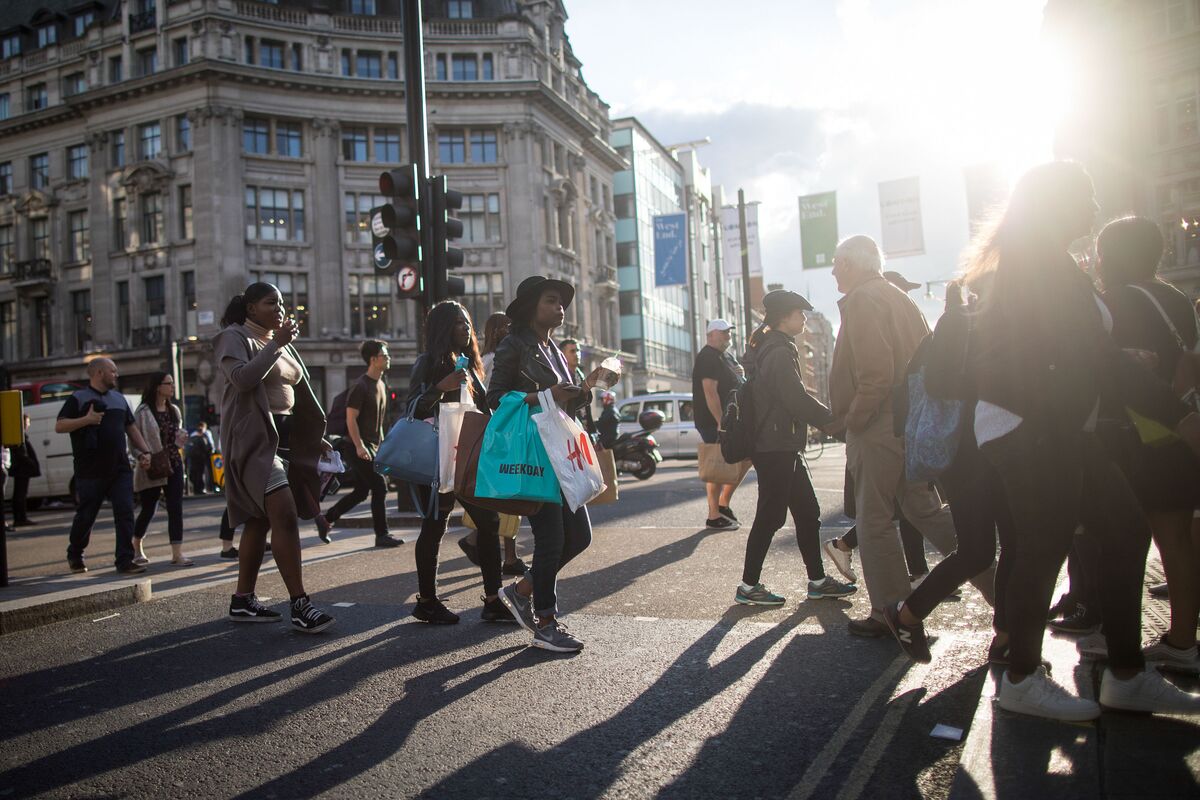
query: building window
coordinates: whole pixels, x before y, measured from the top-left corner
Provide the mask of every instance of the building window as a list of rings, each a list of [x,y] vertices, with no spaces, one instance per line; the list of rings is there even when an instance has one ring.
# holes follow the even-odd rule
[[[157,49],[153,47],[137,50],[135,63],[136,67],[136,75],[139,77],[151,75],[157,73]]]
[[[14,57],[20,54],[21,50],[21,39],[20,34],[12,34],[0,40],[0,58],[7,59]]]
[[[471,162],[476,163],[495,163],[497,159],[497,134],[493,131],[471,131]]]
[[[364,275],[350,274],[349,279],[352,335],[367,338],[390,338],[392,331],[391,314],[393,305],[392,288],[394,280],[386,276]]]
[[[27,86],[26,93],[26,111],[31,112],[47,108],[48,106],[48,100],[47,85],[44,83],[38,83]]]
[[[118,343],[124,345],[128,344],[131,338],[131,310],[129,284],[128,280],[117,283],[117,329]]]
[[[67,149],[67,168],[68,178],[74,180],[85,179],[89,177],[89,153],[87,145],[76,145]]]
[[[177,67],[186,65],[189,60],[188,38],[182,37],[173,40],[173,47],[174,63]]]
[[[1197,137],[1198,131],[1198,112],[1197,79],[1200,75],[1196,72],[1181,76],[1176,79],[1175,102],[1176,132],[1178,141],[1188,141]]]
[[[113,223],[113,240],[117,250],[127,249],[129,243],[129,232],[127,220],[127,198],[114,198],[112,215]]]
[[[92,316],[90,290],[72,291],[71,296],[74,339],[75,343],[75,349],[80,352],[90,349],[92,338]]]
[[[0,93],[0,120],[8,119],[11,115],[10,97],[9,93]]]
[[[348,161],[368,161],[368,132],[366,127],[344,127],[342,131],[342,142],[343,158]]]
[[[368,78],[377,79],[382,77],[382,57],[379,52],[365,51],[359,51],[356,55],[356,76],[362,78]]]
[[[63,79],[63,92],[64,96],[71,96],[83,93],[87,90],[86,80],[83,72],[76,72],[66,75]]]
[[[285,64],[284,55],[286,46],[283,42],[267,40],[260,41],[259,56],[261,66],[277,69],[285,69]]]
[[[297,43],[294,43],[291,48],[292,70],[298,72],[302,71],[303,62],[302,55],[303,48],[301,44]]]
[[[194,239],[192,196],[190,185],[179,187],[179,230],[180,238],[184,240],[190,240]]]
[[[166,312],[165,276],[159,275],[150,277],[144,279],[144,289],[145,305],[148,324],[152,326],[163,324]]]
[[[376,0],[349,0],[349,13],[357,15],[376,15]]]
[[[435,79],[439,81],[444,81],[448,79],[447,64],[446,56],[443,54],[438,54],[435,58]]]
[[[125,144],[125,130],[119,130],[112,133],[112,148],[111,153],[112,159],[112,168],[120,168],[124,167],[126,163]]]
[[[191,124],[189,119],[186,114],[181,114],[176,117],[176,138],[177,152],[182,153],[191,151],[192,147],[192,139]]]
[[[348,48],[341,51],[341,57],[342,75],[347,77],[352,76],[352,65],[351,52]]]
[[[294,190],[247,187],[245,192],[246,206],[246,236],[250,240],[304,241],[304,194],[302,190]]]
[[[400,130],[396,128],[375,128],[374,133],[374,144],[375,162],[397,163],[401,160],[400,139]]]
[[[50,230],[49,219],[45,217],[30,220],[31,242],[31,252],[34,259],[51,259]]]
[[[32,156],[29,161],[30,171],[30,184],[33,189],[43,189],[47,187],[49,183],[49,165],[48,154],[44,153]]]
[[[4,162],[0,164],[0,196],[8,195],[12,193],[13,189],[13,168],[11,162]]]
[[[51,24],[37,28],[37,36],[38,48],[44,48],[56,44],[57,40],[57,30],[55,25]]]
[[[477,58],[472,54],[456,54],[451,57],[451,66],[452,80],[457,81],[474,81],[478,79],[477,66]]]
[[[503,277],[501,273],[467,274],[461,275],[465,285],[464,295],[458,299],[471,313],[472,321],[481,328],[491,314],[504,311],[506,304],[503,289]]]
[[[141,245],[159,244],[164,241],[162,196],[158,191],[141,194],[139,199],[141,206]]]
[[[75,263],[90,261],[90,238],[88,216],[87,211],[81,210],[68,213],[69,239],[69,261]]]
[[[387,53],[387,75],[388,79],[395,80],[399,79],[399,60],[398,55],[394,52]]]
[[[247,35],[244,40],[244,60],[246,64],[251,65],[255,64],[254,39]]]
[[[497,242],[501,240],[499,194],[472,194],[464,195],[462,208],[458,215],[463,224],[464,230],[463,240],[471,243]]]
[[[263,119],[245,118],[243,122],[243,146],[244,152],[252,154],[267,154],[269,150],[269,122]]]
[[[299,158],[303,155],[302,146],[302,127],[300,123],[284,122],[275,122],[276,153],[281,156]]]
[[[197,332],[197,321],[196,316],[198,306],[196,292],[195,272],[190,270],[181,273],[182,282],[184,335],[193,337]]]
[[[492,54],[489,53],[482,56],[482,79],[488,81],[494,80],[494,63]]]
[[[345,230],[345,242],[348,247],[357,244],[371,244],[372,240],[370,221],[370,209],[382,205],[387,201],[382,195],[362,193],[345,193],[344,198]]]
[[[473,17],[473,4],[472,0],[448,0],[447,5],[447,16],[452,19],[469,19]]]
[[[108,71],[110,83],[117,83],[123,81],[123,60],[122,56],[111,56],[108,62],[109,67]]]
[[[273,284],[278,288],[283,298],[287,311],[295,317],[300,331],[300,336],[307,336],[309,331],[309,316],[310,310],[308,292],[307,274],[301,273],[271,272],[256,273],[252,274],[255,280]]]
[[[0,356],[7,362],[15,361],[17,357],[17,332],[16,305],[15,301],[7,301],[0,304]]]
[[[157,122],[140,125],[138,129],[139,143],[138,155],[140,160],[149,160],[157,158],[161,153],[162,148],[161,135],[161,125]]]
[[[49,297],[40,297],[35,300],[34,307],[36,326],[36,357],[47,357],[51,355],[52,340],[52,316]]]
[[[75,37],[82,37],[94,22],[94,12],[89,11],[76,16],[73,20],[73,31]]]
[[[12,224],[0,226],[0,275],[8,275],[12,273],[15,259],[15,248],[14,227]]]
[[[460,130],[457,131],[443,131],[438,133],[438,141],[439,161],[446,164],[465,163],[465,133]]]

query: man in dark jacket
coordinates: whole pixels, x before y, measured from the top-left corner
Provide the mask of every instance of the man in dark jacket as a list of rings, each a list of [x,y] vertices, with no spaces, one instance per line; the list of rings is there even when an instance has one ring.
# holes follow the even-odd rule
[[[14,480],[13,505],[13,527],[35,525],[27,516],[27,497],[30,479],[41,475],[40,464],[35,450],[28,436],[31,420],[28,414],[23,416],[24,443],[12,449],[12,459],[11,474]]]

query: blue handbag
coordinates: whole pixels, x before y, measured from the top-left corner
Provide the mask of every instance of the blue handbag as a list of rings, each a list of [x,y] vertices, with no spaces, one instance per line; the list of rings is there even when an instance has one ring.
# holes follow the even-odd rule
[[[905,464],[907,481],[920,482],[933,480],[942,474],[954,460],[960,440],[963,420],[963,401],[958,399],[941,399],[931,396],[925,387],[925,366],[908,374],[908,413],[905,428]]]
[[[415,506],[422,517],[437,516],[438,510],[439,468],[437,415],[432,425],[414,416],[419,394],[409,403],[406,415],[397,420],[380,445],[374,459],[374,468],[377,473],[408,482]],[[422,485],[431,487],[430,499],[427,508],[422,508],[416,497],[415,485]]]

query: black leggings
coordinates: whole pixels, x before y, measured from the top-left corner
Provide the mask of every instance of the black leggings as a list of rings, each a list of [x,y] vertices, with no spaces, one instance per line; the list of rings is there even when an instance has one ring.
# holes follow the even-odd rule
[[[439,512],[437,516],[424,518],[415,547],[415,558],[418,575],[419,596],[423,599],[437,598],[437,579],[439,548],[448,526],[448,520],[456,499],[452,493],[439,494]],[[499,537],[499,518],[497,513],[460,501],[477,526],[477,545],[485,596],[492,596],[497,594],[501,586],[501,559]],[[425,506],[429,502],[430,487],[418,487],[421,505]]]
[[[758,501],[755,517],[747,542],[742,580],[751,587],[759,582],[762,567],[773,536],[786,522],[787,511],[791,511],[796,530],[797,542],[810,580],[819,581],[825,577],[820,550],[820,508],[806,464],[799,453],[791,452],[756,453],[752,458],[758,479]]]
[[[159,497],[165,490],[168,519],[169,542],[180,544],[183,540],[183,517],[182,502],[184,486],[184,479],[182,463],[175,465],[164,487],[154,486],[139,492],[141,506],[134,528],[134,538],[140,539],[146,536],[148,527],[156,513]]]
[[[996,557],[997,538],[1000,542],[1001,554],[995,577],[994,627],[999,631],[1008,632],[1006,591],[1012,570],[1013,520],[999,475],[981,454],[969,429],[951,465],[939,479],[955,523],[957,549],[940,562],[905,602],[905,606],[919,619],[924,619],[941,602],[964,583],[987,569]]]

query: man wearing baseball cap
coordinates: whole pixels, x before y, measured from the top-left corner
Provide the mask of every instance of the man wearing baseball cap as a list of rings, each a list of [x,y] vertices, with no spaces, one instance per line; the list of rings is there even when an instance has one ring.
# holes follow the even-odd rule
[[[714,445],[718,443],[719,424],[732,390],[742,382],[743,371],[729,350],[734,325],[723,319],[714,319],[707,324],[706,345],[698,352],[693,368],[693,404],[694,422],[703,444]],[[730,506],[735,484],[706,483],[708,507],[707,528],[713,530],[736,530],[740,525]]]

